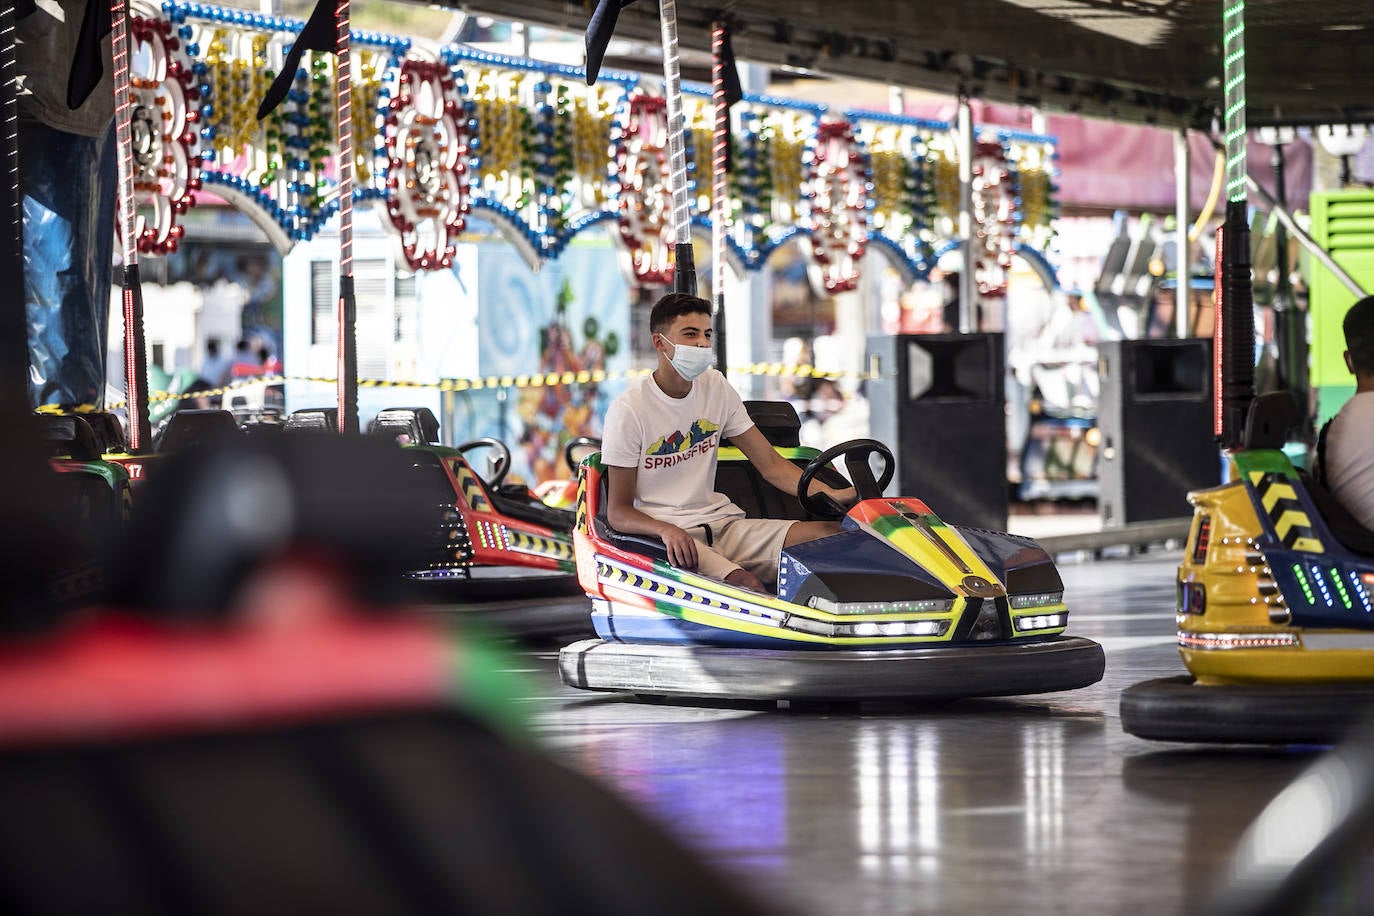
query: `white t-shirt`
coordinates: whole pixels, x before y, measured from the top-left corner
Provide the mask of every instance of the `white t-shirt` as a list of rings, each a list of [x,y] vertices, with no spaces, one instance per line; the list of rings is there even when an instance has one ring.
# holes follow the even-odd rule
[[[753,426],[740,397],[718,370],[710,369],[696,379],[687,395],[679,400],[664,393],[650,374],[636,381],[609,406],[603,429],[602,462],[608,466],[638,469],[634,507],[654,518],[685,528],[744,516],[744,511],[714,489],[718,450],[722,437],[735,437]]]
[[[1354,395],[1344,406],[1332,422],[1326,437],[1324,463],[1327,486],[1347,510],[1367,528],[1374,529],[1374,391]]]

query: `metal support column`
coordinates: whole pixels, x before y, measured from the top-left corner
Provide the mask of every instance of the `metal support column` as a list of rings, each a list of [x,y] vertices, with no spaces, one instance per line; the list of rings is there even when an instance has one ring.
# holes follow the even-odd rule
[[[1303,314],[1296,308],[1289,278],[1288,235],[1286,228],[1280,219],[1275,231],[1276,257],[1276,278],[1273,306],[1275,325],[1275,336],[1278,347],[1277,360],[1278,386],[1294,393],[1305,416],[1307,412],[1308,388],[1306,325]],[[1272,146],[1272,164],[1276,199],[1281,203],[1286,203],[1286,164],[1283,144],[1275,142]]]
[[[972,178],[973,172],[972,161],[975,147],[971,108],[967,97],[961,94],[958,100],[957,129],[957,150],[960,185],[960,201],[958,231],[961,244],[962,260],[959,288],[959,333],[968,333],[974,330],[973,321],[976,314],[975,298],[977,294],[974,251],[976,229],[973,212]]]
[[[1176,250],[1175,335],[1179,339],[1189,336],[1189,320],[1191,293],[1191,246],[1189,238],[1190,170],[1190,161],[1187,128],[1175,133],[1173,143],[1176,195],[1175,219],[1176,223]]]
[[[1332,257],[1308,232],[1298,225],[1284,204],[1271,194],[1252,177],[1247,176],[1246,181],[1249,189],[1257,195],[1271,210],[1278,218],[1281,223],[1315,259],[1352,292],[1357,299],[1362,298],[1368,294],[1353,277],[1338,264]]]

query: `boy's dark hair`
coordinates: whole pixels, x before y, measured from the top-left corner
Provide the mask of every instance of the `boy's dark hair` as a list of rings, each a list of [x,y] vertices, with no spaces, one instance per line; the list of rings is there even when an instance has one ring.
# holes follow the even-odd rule
[[[711,317],[712,311],[711,304],[705,299],[685,293],[673,292],[665,295],[656,302],[651,311],[649,325],[651,333],[663,333],[678,316],[689,314],[704,314]]]
[[[1357,376],[1374,376],[1374,296],[1367,296],[1354,304],[1345,315],[1343,326],[1347,349]]]

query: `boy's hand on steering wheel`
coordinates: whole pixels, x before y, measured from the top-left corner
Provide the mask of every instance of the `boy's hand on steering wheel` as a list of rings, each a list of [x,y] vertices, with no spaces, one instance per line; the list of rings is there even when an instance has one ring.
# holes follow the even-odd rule
[[[835,489],[831,488],[829,491],[831,498],[835,500],[840,506],[848,508],[854,505],[858,500],[857,489],[853,486],[842,489]]]
[[[666,547],[670,564],[687,569],[694,569],[697,565],[697,548],[696,541],[681,527],[665,524],[659,535]]]

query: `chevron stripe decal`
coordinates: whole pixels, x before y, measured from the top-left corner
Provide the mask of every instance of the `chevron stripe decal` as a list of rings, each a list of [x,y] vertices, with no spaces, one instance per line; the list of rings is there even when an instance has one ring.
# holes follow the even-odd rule
[[[586,469],[579,469],[579,474],[576,501],[576,510],[574,526],[574,530],[587,532],[587,508],[586,501],[587,473]]]
[[[552,558],[559,560],[572,561],[574,557],[573,546],[568,542],[507,527],[506,532],[509,539],[509,549],[517,552]]]
[[[723,601],[701,590],[687,588],[667,580],[637,572],[628,568],[598,558],[598,577],[603,583],[636,592],[650,598],[661,598],[683,607],[696,607],[730,615],[738,615],[757,623],[772,626],[779,626],[786,615],[785,611],[775,611],[759,605]]]
[[[1273,527],[1277,538],[1288,549],[1301,552],[1318,554],[1325,553],[1325,548],[1313,527],[1311,519],[1302,504],[1290,480],[1282,473],[1254,471],[1249,474],[1249,478],[1257,493],[1259,500]]]
[[[466,466],[458,462],[454,462],[454,468],[463,497],[471,508],[477,511],[491,511],[491,505],[485,493],[473,474]]]

